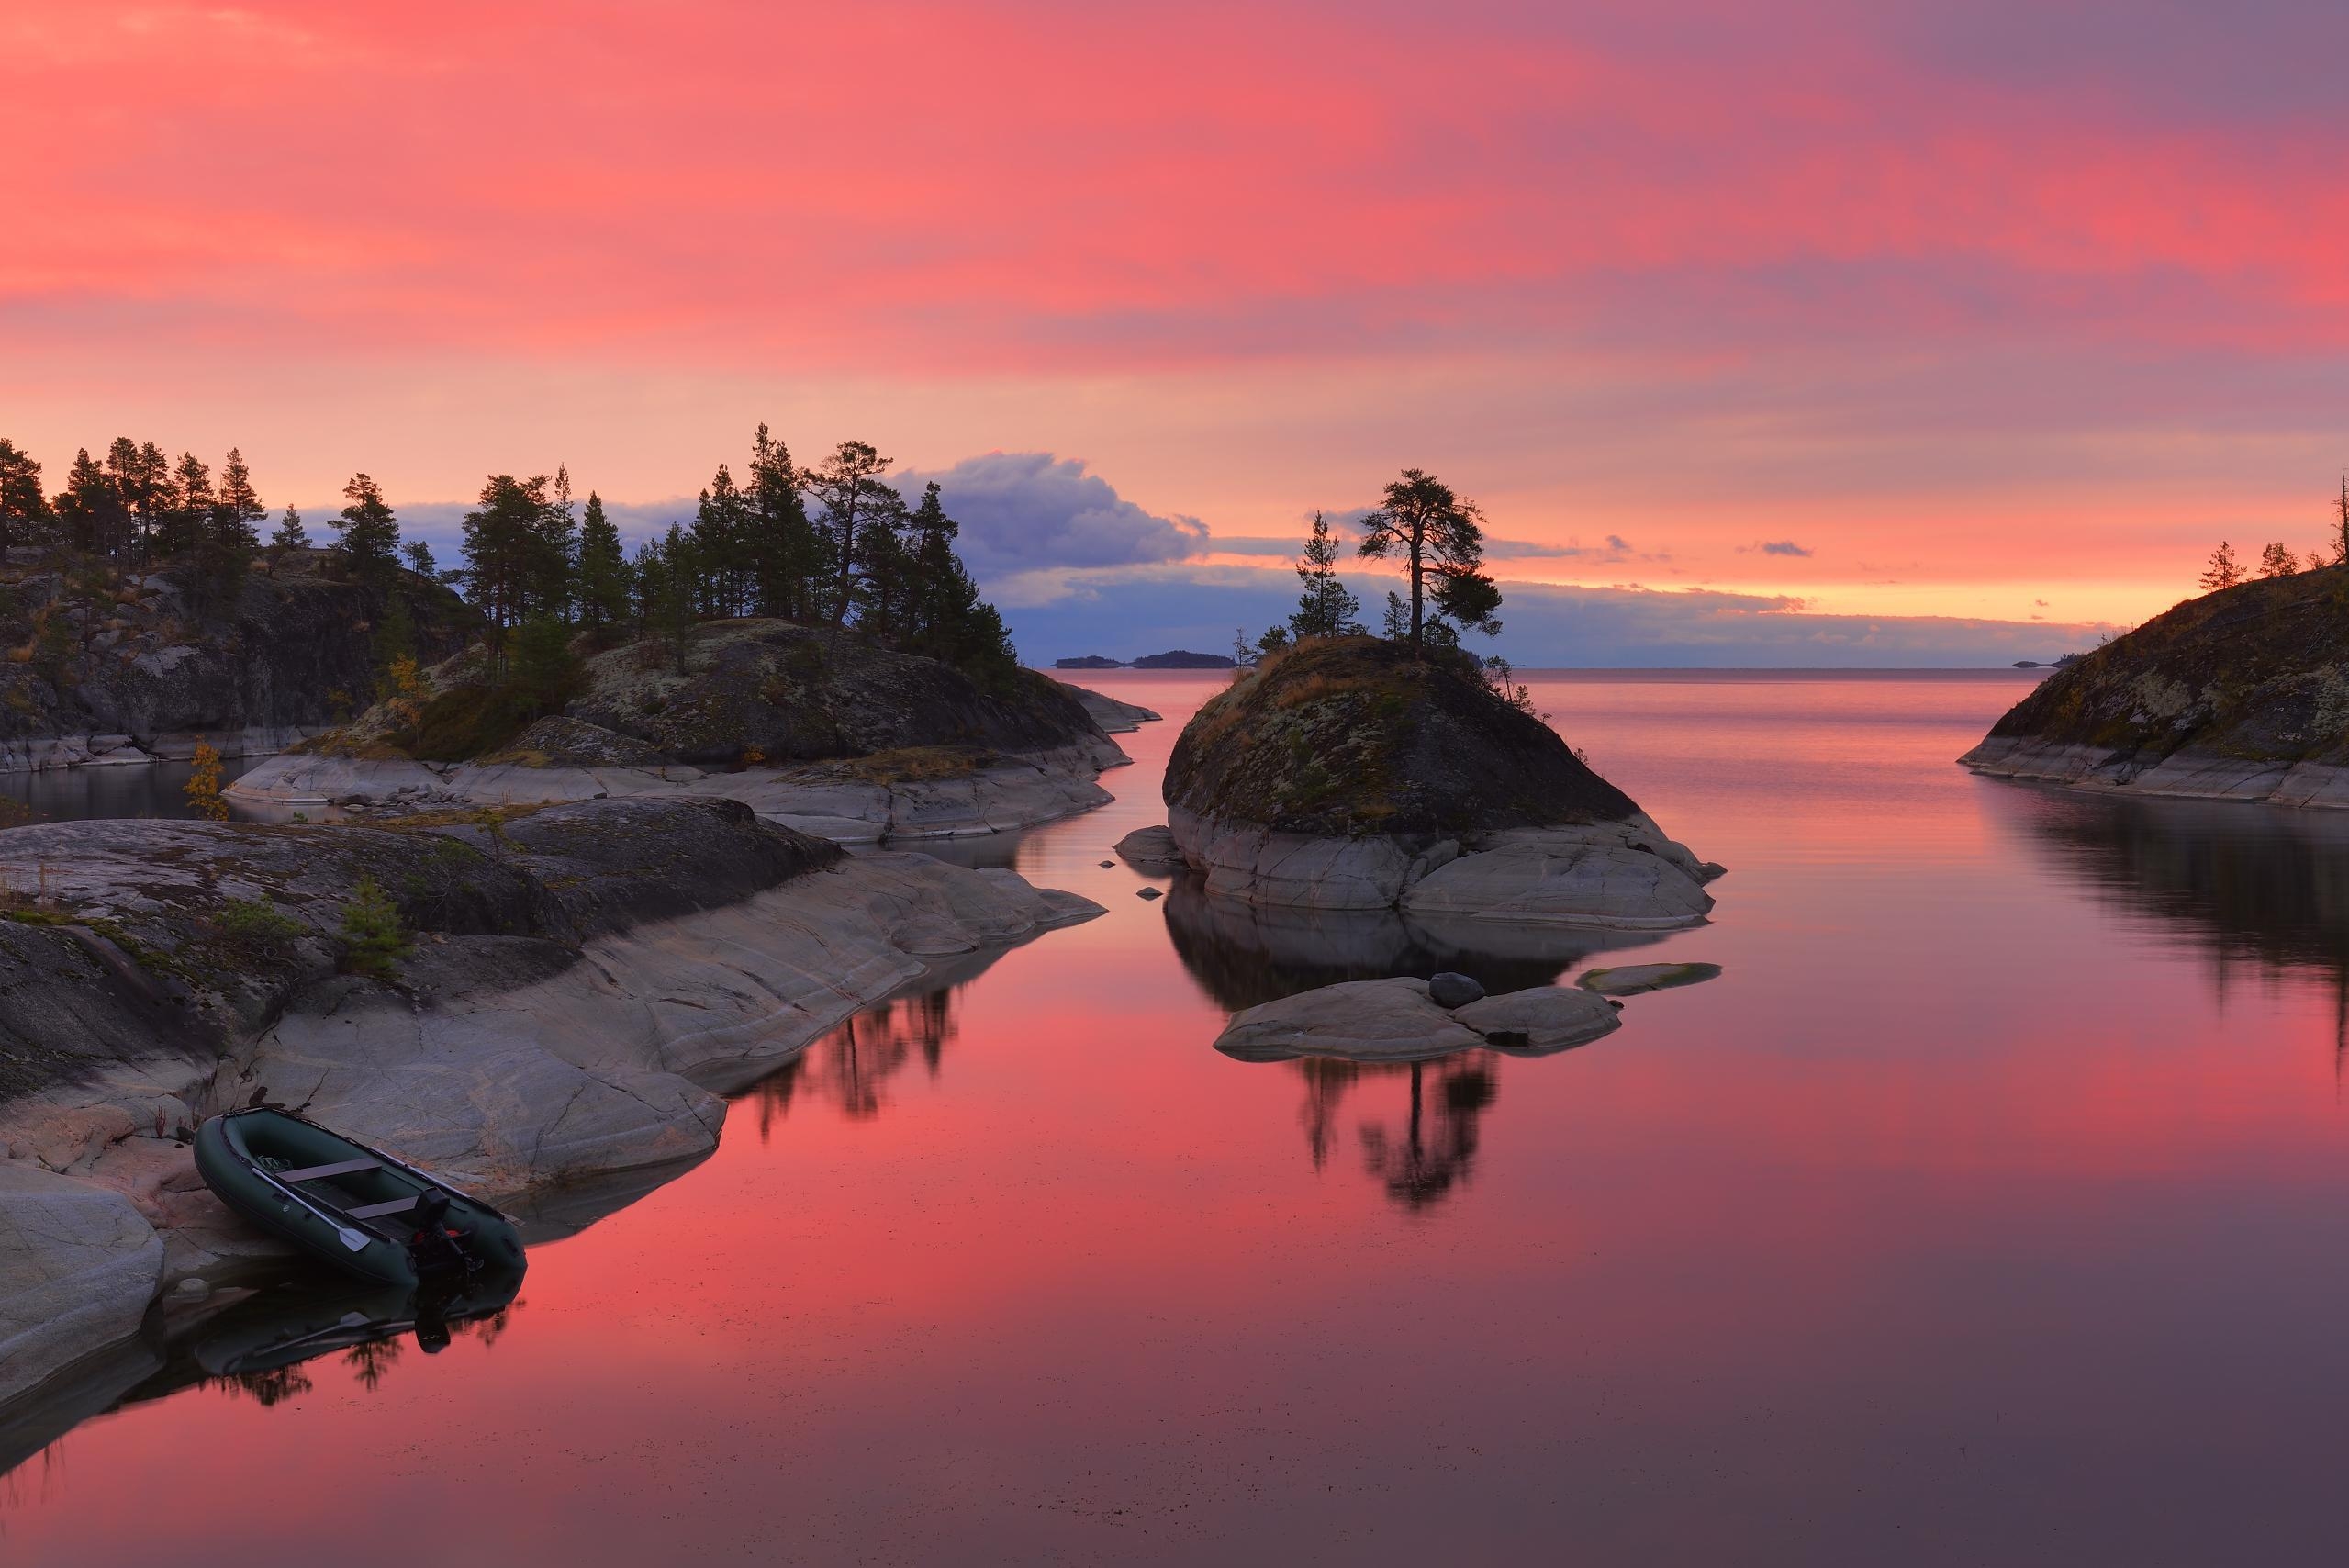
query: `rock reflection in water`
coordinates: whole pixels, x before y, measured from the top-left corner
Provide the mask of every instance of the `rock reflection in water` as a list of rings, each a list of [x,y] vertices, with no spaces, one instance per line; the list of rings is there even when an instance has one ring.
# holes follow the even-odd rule
[[[1217,1005],[1235,1012],[1332,983],[1403,976],[1425,978],[1446,969],[1471,974],[1493,995],[1551,983],[1569,968],[1594,955],[1651,945],[1670,934],[1531,925],[1463,919],[1430,920],[1393,911],[1321,911],[1258,905],[1207,894],[1197,878],[1177,878],[1163,905],[1173,947],[1191,976]]]
[[[1991,798],[2053,853],[2050,862],[2125,916],[2151,919],[2211,958],[2213,987],[2223,998],[2233,967],[2248,965],[2269,972],[2312,971],[2330,980],[2349,1013],[2349,820],[2340,814],[2245,804],[2119,799],[2002,787]]]
[[[1403,1064],[1363,1064],[1331,1058],[1303,1058],[1292,1064],[1305,1081],[1306,1097],[1301,1116],[1314,1169],[1325,1170],[1338,1139],[1340,1103],[1365,1081],[1407,1079],[1407,1099],[1399,1123],[1366,1116],[1355,1126],[1364,1170],[1395,1203],[1415,1212],[1431,1206],[1468,1180],[1481,1140],[1481,1118],[1497,1099],[1499,1060],[1487,1052],[1473,1052],[1437,1061]]]

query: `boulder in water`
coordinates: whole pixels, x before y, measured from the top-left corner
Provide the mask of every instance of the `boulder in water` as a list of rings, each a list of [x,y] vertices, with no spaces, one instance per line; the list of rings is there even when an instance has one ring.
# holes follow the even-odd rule
[[[1610,1003],[1590,992],[1545,986],[1472,1002],[1452,1012],[1436,1002],[1426,981],[1403,978],[1339,983],[1268,1002],[1235,1015],[1216,1042],[1216,1049],[1240,1059],[1264,1061],[1318,1056],[1360,1061],[1420,1061],[1474,1048],[1507,1048],[1546,1053],[1585,1043],[1615,1029],[1620,1022]]]
[[[1180,868],[1183,856],[1170,830],[1165,824],[1135,829],[1124,836],[1113,846],[1118,855],[1136,869],[1161,872]]]
[[[1625,996],[1695,984],[1716,978],[1723,971],[1717,964],[1683,962],[1621,966],[1591,969],[1580,977],[1577,983],[1583,988],[1606,996]]]
[[[1447,971],[1435,974],[1428,982],[1430,998],[1439,1006],[1449,1009],[1456,1009],[1482,999],[1486,994],[1482,985],[1471,977],[1454,972]]]

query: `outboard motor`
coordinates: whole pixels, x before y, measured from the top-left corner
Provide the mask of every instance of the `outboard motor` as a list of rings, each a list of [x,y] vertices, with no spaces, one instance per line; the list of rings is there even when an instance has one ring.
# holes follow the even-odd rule
[[[414,1210],[415,1225],[408,1243],[411,1259],[419,1275],[461,1271],[470,1267],[472,1260],[458,1243],[459,1234],[445,1224],[451,1202],[445,1192],[429,1191],[419,1197]]]

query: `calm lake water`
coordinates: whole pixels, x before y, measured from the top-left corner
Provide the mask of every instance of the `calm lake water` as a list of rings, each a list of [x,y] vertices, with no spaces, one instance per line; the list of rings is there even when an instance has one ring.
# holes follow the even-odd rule
[[[106,818],[189,818],[196,815],[185,794],[193,768],[186,762],[147,765],[84,767],[31,773],[0,774],[0,821],[42,822]],[[224,758],[219,767],[223,784],[241,778],[263,759]]]
[[[712,1159],[533,1255],[520,1301],[429,1357],[411,1340],[224,1383],[173,1371],[0,1479],[0,1559],[13,1563],[847,1562],[2035,1563],[2332,1562],[2349,1551],[2338,1442],[2349,1400],[2349,1115],[2342,1092],[2349,948],[2349,823],[2332,817],[2079,798],[1974,779],[1952,763],[2029,684],[2003,673],[1883,678],[1536,676],[1537,704],[1674,835],[1729,867],[1714,923],[1600,961],[1710,960],[1722,979],[1631,1001],[1615,1036],[1548,1060],[1462,1058],[1410,1070],[1239,1064],[1211,1049],[1228,1009],[1332,978],[1443,961],[1518,984],[1577,973],[1587,942],[1462,957],[1372,922],[1338,929],[1244,916],[1099,863],[1129,828],[1161,820],[1158,778],[1176,730],[1216,678],[1111,674],[1083,678],[1167,715],[1129,737],[1112,809],[966,853],[1099,899],[1110,913],[867,1014],[736,1103]]]

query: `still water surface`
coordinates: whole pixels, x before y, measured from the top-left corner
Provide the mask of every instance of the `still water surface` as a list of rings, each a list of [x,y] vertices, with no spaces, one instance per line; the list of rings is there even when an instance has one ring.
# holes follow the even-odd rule
[[[1410,1070],[1237,1063],[1210,1048],[1228,1010],[1327,979],[1443,961],[1523,984],[1576,973],[1586,942],[1464,956],[1375,922],[1326,929],[1217,910],[1184,888],[1149,902],[1107,846],[1153,821],[1165,752],[1214,677],[1086,677],[1168,717],[1131,736],[1113,808],[966,854],[1099,899],[1110,913],[868,1012],[736,1103],[712,1159],[533,1256],[520,1300],[428,1357],[408,1339],[233,1381],[171,1372],[0,1479],[0,1560],[27,1563],[839,1562],[2075,1563],[2321,1562],[2349,1553],[2339,1440],[2349,1402],[2349,1179],[2340,1021],[2349,964],[2349,824],[2332,817],[2080,798],[1974,779],[1951,763],[2027,685],[2004,673],[1884,678],[1547,676],[1537,703],[1672,834],[1729,868],[1715,922],[1628,954],[1722,964],[1717,981],[1631,1000],[1616,1035],[1548,1060],[1466,1057]]]

